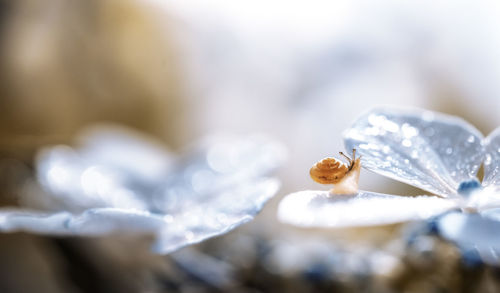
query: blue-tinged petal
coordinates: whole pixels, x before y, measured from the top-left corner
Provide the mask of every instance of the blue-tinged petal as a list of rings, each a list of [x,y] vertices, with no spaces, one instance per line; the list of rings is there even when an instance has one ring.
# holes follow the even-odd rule
[[[243,224],[252,220],[261,210],[266,202],[275,195],[280,185],[278,181],[274,179],[266,179],[253,182],[250,182],[218,194],[212,197],[208,197],[201,201],[196,206],[187,207],[172,214],[172,223],[166,227],[159,235],[158,239],[153,248],[154,252],[165,254],[173,251],[190,244],[198,243],[208,238],[226,233],[231,230]]]
[[[38,207],[45,207],[45,212],[4,213],[0,229],[7,231],[21,230],[37,233],[87,236],[126,232],[154,234],[158,237],[153,249],[157,252],[167,253],[179,248],[226,232],[253,219],[271,197],[275,195],[279,187],[278,180],[267,177],[284,159],[284,147],[261,136],[218,138],[200,143],[175,163],[167,163],[171,159],[163,149],[149,139],[131,132],[107,128],[88,133],[81,140],[80,148],[74,149],[67,146],[58,146],[44,150],[39,157],[37,168],[39,181],[46,193],[26,192],[33,199],[37,199]]]
[[[486,186],[486,187],[478,189],[470,193],[465,199],[463,203],[463,209],[476,212],[485,213],[491,210],[500,209],[500,186]]]
[[[282,222],[305,227],[340,227],[371,226],[397,223],[406,221],[427,219],[457,207],[457,202],[433,196],[425,196],[411,197],[383,194],[361,191],[355,195],[331,195],[326,191],[314,191],[308,190],[290,194],[283,199],[279,206],[278,217]]]
[[[54,146],[43,149],[38,153],[36,165],[38,180],[51,197],[40,198],[39,194],[32,195],[31,201],[36,201],[45,208],[63,208],[75,212],[80,212],[85,209],[99,207],[133,208],[144,209],[148,207],[148,199],[145,195],[164,182],[166,175],[173,163],[173,157],[162,144],[143,134],[123,127],[107,125],[98,125],[85,130],[79,137],[79,147],[75,149],[68,146]]]
[[[239,187],[185,210],[180,210],[173,214],[162,214],[154,213],[144,210],[108,208],[97,208],[87,210],[80,214],[75,214],[65,211],[52,213],[32,210],[12,209],[0,209],[0,231],[7,232],[23,231],[38,234],[65,236],[97,236],[110,235],[118,233],[132,235],[156,235],[156,240],[152,248],[156,253],[166,254],[190,244],[198,243],[208,238],[223,234],[251,220],[263,207],[266,202],[278,191],[279,183],[274,178]]]
[[[167,222],[165,217],[161,215],[156,215],[145,211],[117,209],[113,208],[98,208],[88,210],[80,214],[73,214],[65,211],[61,212],[51,213],[38,211],[17,209],[4,209],[0,210],[0,230],[7,232],[21,231],[39,234],[60,235],[98,236],[113,233],[149,233],[160,230]]]
[[[446,239],[455,243],[461,248],[465,250],[476,249],[482,260],[489,264],[500,265],[500,222],[491,218],[483,216],[479,214],[473,214],[454,212],[445,215],[439,219],[437,224],[440,235]]]
[[[483,186],[498,186],[500,189],[500,126],[490,134],[484,141],[485,151],[486,153],[484,163],[484,173]]]
[[[362,163],[367,169],[423,189],[442,196],[456,194],[459,184],[464,181],[474,179],[484,157],[484,150],[481,143],[483,137],[479,131],[460,118],[423,110],[393,109],[381,108],[372,110],[360,117],[344,135],[346,149],[357,149],[358,153],[363,156]]]
[[[66,146],[57,146],[45,149],[40,153],[37,163],[37,173],[38,181],[46,192],[26,193],[24,201],[29,203],[36,202],[36,208],[64,210],[77,213],[89,208],[104,207],[127,208],[146,209],[148,205],[143,193],[152,188],[137,182],[138,178],[119,168],[85,159],[80,150],[76,150]],[[130,157],[135,155],[131,152]]]
[[[96,165],[103,165],[109,168],[119,169],[123,173],[139,182],[151,185],[158,184],[164,181],[165,175],[170,169],[173,163],[175,157],[166,147],[165,145],[151,137],[144,134],[121,126],[113,125],[100,124],[86,129],[77,137],[79,153],[89,164]]]
[[[207,140],[199,144],[192,150],[188,152],[179,160],[171,173],[167,178],[164,186],[154,199],[156,209],[165,212],[174,212],[180,209],[185,209],[202,202],[216,198],[221,194],[232,192],[233,188],[253,182],[257,182],[277,168],[283,162],[285,155],[285,150],[283,146],[262,136],[250,136],[245,138],[223,137],[218,136]],[[228,203],[219,202],[221,209]],[[235,196],[233,200],[239,199]]]

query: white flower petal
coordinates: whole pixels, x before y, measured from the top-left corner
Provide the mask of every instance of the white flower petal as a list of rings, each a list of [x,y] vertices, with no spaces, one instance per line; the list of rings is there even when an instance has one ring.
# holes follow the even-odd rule
[[[389,224],[413,220],[419,220],[426,219],[457,207],[454,201],[433,196],[425,196],[411,197],[383,194],[361,191],[355,195],[331,195],[326,191],[313,191],[309,190],[290,194],[283,199],[279,206],[278,213],[278,218],[283,222],[299,226],[310,227],[340,227],[369,226]]]
[[[421,110],[384,109],[375,109],[361,116],[344,134],[346,149],[357,149],[358,153],[363,156],[362,165],[368,169],[386,176],[418,187],[442,196],[450,194],[455,194],[460,183],[466,180],[474,179],[483,159],[484,150],[481,144],[482,136],[480,132],[462,119],[455,117]]]
[[[496,186],[500,186],[500,127],[492,132],[484,141],[486,156],[485,154],[484,169],[484,173],[483,186],[489,186],[493,185]]]
[[[144,182],[150,184],[157,184],[163,181],[165,175],[170,169],[174,159],[173,154],[168,151],[165,145],[149,136],[131,129],[116,125],[99,124],[92,127],[87,128],[78,136],[79,152],[82,157],[91,164],[112,167],[130,175],[138,181]]]
[[[135,178],[134,173],[115,166],[102,163],[98,163],[96,159],[88,160],[82,155],[82,151],[73,149],[67,146],[56,146],[51,148],[46,148],[39,154],[37,162],[37,174],[38,180],[47,192],[44,197],[38,193],[31,193],[25,194],[24,202],[36,202],[41,208],[50,209],[66,209],[71,212],[77,213],[89,208],[104,207],[147,209],[146,198],[142,198],[143,192],[151,188],[147,182],[141,181],[139,176]],[[134,157],[136,153],[130,151],[129,156]]]
[[[62,212],[50,213],[38,211],[17,209],[4,209],[0,210],[0,230],[8,232],[19,231],[31,232],[39,234],[60,235],[75,235],[96,236],[115,232],[128,233],[146,233],[158,230],[165,224],[164,218],[160,215],[155,215],[144,211],[116,209],[112,208],[98,208],[88,210],[80,214],[74,214],[64,211]]]
[[[478,189],[469,194],[465,201],[464,208],[468,210],[482,212],[480,213],[486,212],[491,209],[496,209],[500,208],[500,186],[486,186],[486,187]]]
[[[500,264],[500,232],[500,222],[477,214],[470,214],[457,212],[453,212],[445,215],[438,220],[437,224],[440,235],[449,240],[455,243],[460,247],[464,249],[476,249],[484,262],[496,265]]]
[[[234,188],[251,182],[258,181],[275,169],[284,161],[285,151],[281,145],[261,136],[250,136],[246,138],[240,139],[225,137],[217,137],[202,143],[186,154],[179,160],[177,165],[166,179],[163,191],[155,195],[154,202],[154,208],[161,211],[172,213],[190,206],[201,203],[208,199],[227,193],[232,193]],[[228,203],[220,202],[219,207],[223,208]],[[232,200],[238,200],[235,196]]]
[[[173,215],[173,222],[165,228],[159,236],[157,241],[153,248],[154,252],[165,254],[173,251],[187,245],[197,243],[208,238],[225,233],[253,219],[261,210],[266,202],[275,195],[280,185],[275,178],[256,182],[250,182],[244,185],[232,189],[211,198],[206,199],[189,209],[188,208]]]
[[[9,232],[21,231],[39,234],[67,236],[99,236],[118,233],[131,235],[136,234],[153,234],[158,237],[152,248],[156,253],[166,254],[190,244],[198,243],[208,238],[223,234],[251,220],[262,209],[264,205],[277,191],[279,187],[278,181],[274,179],[268,179],[260,182],[255,182],[234,189],[230,192],[211,199],[185,210],[179,211],[174,214],[158,214],[143,210],[108,208],[97,208],[87,210],[80,214],[74,214],[65,211],[53,213],[29,210],[15,209],[0,209],[0,231]]]
[[[147,165],[157,159],[165,163],[167,157],[159,146],[150,144],[149,140],[122,130],[116,133],[111,129],[92,132],[84,137],[82,147],[76,150],[66,146],[59,146],[47,149],[38,157],[38,177],[48,194],[27,193],[38,199],[48,212],[4,214],[2,229],[6,231],[21,230],[45,234],[64,234],[86,236],[119,232],[154,233],[158,237],[153,249],[158,253],[167,253],[186,245],[199,242],[210,237],[222,234],[252,219],[278,190],[279,181],[267,177],[284,159],[284,147],[262,136],[220,138],[202,143],[175,163],[166,174],[163,163],[153,164],[150,171]],[[54,210],[66,212],[49,212]]]

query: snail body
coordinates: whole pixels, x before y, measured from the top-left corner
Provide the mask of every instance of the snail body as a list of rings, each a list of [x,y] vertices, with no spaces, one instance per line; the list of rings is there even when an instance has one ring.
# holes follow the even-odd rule
[[[348,157],[341,152],[339,153],[348,160],[349,164],[347,164],[335,158],[326,158],[314,164],[310,171],[311,178],[316,182],[323,184],[334,184],[333,188],[330,190],[330,194],[356,194],[358,191],[358,186],[361,163],[360,158],[355,157],[356,150],[353,148],[352,159]]]

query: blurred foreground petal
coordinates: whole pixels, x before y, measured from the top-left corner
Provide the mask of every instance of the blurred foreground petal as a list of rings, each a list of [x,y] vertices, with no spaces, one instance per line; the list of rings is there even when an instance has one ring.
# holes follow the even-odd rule
[[[182,210],[172,215],[172,223],[168,225],[162,231],[156,243],[153,248],[155,252],[163,254],[171,252],[187,245],[197,243],[211,237],[226,233],[235,228],[243,224],[252,220],[261,210],[266,202],[275,195],[279,188],[278,180],[270,179],[238,187],[202,202],[195,206],[189,209]]]
[[[104,235],[110,233],[135,233],[139,232],[146,233],[161,229],[165,222],[162,216],[149,213],[142,211],[127,210],[108,208],[89,209],[81,214],[77,215],[66,212],[49,213],[37,211],[16,209],[4,209],[0,210],[0,230],[7,232],[23,231],[39,234],[62,235],[78,235],[93,236]]]
[[[117,127],[101,127],[86,132],[80,138],[80,149],[67,146],[56,146],[42,150],[37,163],[38,179],[44,192],[27,192],[25,200],[41,210],[35,212],[15,211],[3,211],[0,227],[2,231],[24,231],[42,234],[92,236],[119,233],[152,234],[157,235],[153,250],[158,253],[168,253],[186,245],[196,243],[211,237],[225,233],[254,218],[279,188],[279,181],[268,176],[283,162],[285,151],[281,145],[263,136],[217,137],[197,143],[181,157],[175,158],[167,152],[161,144],[141,134]]]
[[[496,265],[500,264],[500,232],[500,222],[489,218],[484,217],[478,214],[470,214],[455,212],[444,215],[439,219],[437,224],[441,236],[455,243],[461,248],[465,250],[476,249],[482,260],[489,264]]]
[[[266,202],[277,192],[279,185],[278,180],[271,179],[234,189],[197,206],[192,206],[191,209],[181,210],[174,214],[159,214],[141,210],[109,208],[102,208],[90,209],[80,214],[74,214],[65,211],[53,213],[39,211],[16,209],[0,209],[0,231],[9,232],[23,231],[32,233],[65,236],[99,236],[118,233],[130,235],[139,234],[154,234],[158,236],[153,248],[156,253],[166,254],[187,245],[200,242],[208,238],[223,234],[253,219],[254,216],[260,212]],[[221,204],[227,207],[220,208]]]

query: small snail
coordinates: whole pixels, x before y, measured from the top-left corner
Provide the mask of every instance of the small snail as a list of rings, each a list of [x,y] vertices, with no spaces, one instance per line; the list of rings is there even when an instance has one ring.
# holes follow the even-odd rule
[[[326,158],[316,163],[310,170],[310,177],[316,182],[323,184],[334,184],[333,188],[330,190],[330,194],[356,194],[358,191],[358,183],[361,164],[360,159],[355,157],[356,149],[353,149],[352,154],[352,159],[347,156],[342,152],[338,152],[347,159],[350,165],[348,165],[334,158]]]

